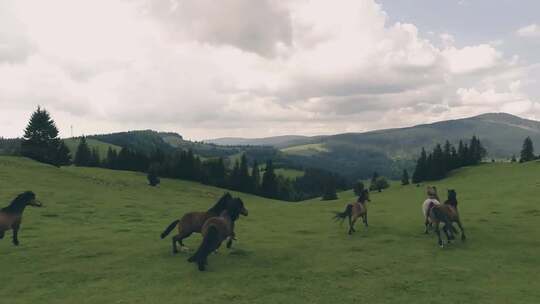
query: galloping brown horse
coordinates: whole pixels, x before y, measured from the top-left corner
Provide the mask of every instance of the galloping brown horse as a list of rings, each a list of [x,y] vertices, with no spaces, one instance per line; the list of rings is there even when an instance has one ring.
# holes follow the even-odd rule
[[[225,193],[212,208],[209,209],[205,212],[194,212],[186,213],[183,217],[172,222],[161,235],[161,239],[163,239],[173,230],[177,227],[179,233],[172,238],[172,248],[173,254],[178,253],[177,242],[180,244],[181,248],[184,247],[183,240],[188,237],[193,233],[200,233],[205,222],[212,217],[219,216],[224,210],[228,210],[234,207],[235,203],[233,198],[229,193]],[[234,221],[238,218],[234,218],[232,226],[233,228],[233,238],[230,238],[227,244],[227,248],[231,247],[234,236]]]
[[[358,218],[362,217],[364,224],[366,228],[368,227],[367,214],[367,209],[366,202],[370,202],[369,192],[367,189],[362,191],[356,203],[352,203],[347,205],[345,211],[340,213],[336,213],[334,219],[339,220],[343,222],[344,219],[348,217],[349,223],[349,229],[348,233],[351,234],[355,232],[354,225]]]
[[[429,221],[435,225],[435,230],[437,234],[438,238],[438,242],[439,246],[444,247],[443,241],[442,241],[440,233],[439,225],[441,222],[444,223],[444,230],[449,244],[454,238],[455,229],[452,225],[453,222],[458,223],[457,224],[461,231],[461,240],[464,241],[466,240],[466,236],[459,215],[457,208],[457,194],[455,190],[448,190],[448,198],[443,205],[435,205],[429,210],[428,215]]]
[[[28,206],[40,207],[43,205],[36,199],[36,195],[31,191],[27,191],[20,194],[13,200],[9,206],[4,208],[0,210],[0,239],[3,239],[6,231],[12,229],[13,231],[13,237],[12,241],[15,246],[19,246],[18,233],[20,227],[23,213],[27,205]]]
[[[220,247],[222,242],[228,238],[230,239],[234,237],[234,221],[238,218],[240,214],[247,216],[248,212],[243,203],[239,198],[233,199],[231,208],[225,210],[218,216],[209,218],[204,224],[201,230],[203,237],[202,242],[197,251],[187,260],[190,262],[197,263],[199,271],[204,271],[206,267],[208,255],[216,250]]]

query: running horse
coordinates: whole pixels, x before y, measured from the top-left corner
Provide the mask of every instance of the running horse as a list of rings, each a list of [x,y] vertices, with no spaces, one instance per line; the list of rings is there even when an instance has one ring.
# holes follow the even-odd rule
[[[201,229],[201,234],[203,235],[203,239],[198,249],[188,260],[189,262],[197,264],[199,270],[202,271],[206,270],[208,256],[217,250],[226,239],[232,239],[234,236],[234,223],[236,219],[238,219],[240,214],[247,216],[249,211],[245,207],[241,199],[236,198],[232,200],[230,207],[222,212],[219,216],[211,217],[207,219]]]
[[[349,224],[349,229],[348,233],[349,235],[355,232],[354,226],[358,218],[361,217],[366,228],[368,227],[367,212],[367,202],[370,202],[369,191],[366,189],[361,192],[357,202],[348,204],[344,212],[336,212],[334,220],[343,222],[348,216]]]
[[[10,203],[10,205],[0,210],[0,239],[3,239],[5,235],[5,232],[11,229],[13,230],[13,237],[12,241],[15,246],[19,246],[18,233],[22,220],[23,212],[27,206],[42,207],[42,203],[36,200],[36,196],[32,191],[27,191],[20,194]]]
[[[182,218],[175,220],[165,229],[161,235],[161,239],[163,239],[168,235],[177,227],[178,234],[172,238],[172,250],[173,254],[178,253],[177,243],[180,244],[181,248],[184,248],[183,240],[187,238],[194,233],[200,233],[205,222],[210,218],[220,216],[223,211],[235,209],[238,203],[239,198],[233,198],[231,194],[227,192],[219,199],[213,207],[204,212],[190,212],[183,215]],[[235,239],[234,228],[234,223],[237,219],[237,215],[233,212],[229,213],[233,214],[232,229],[233,237],[230,238],[227,244],[227,248],[231,248],[233,239]]]
[[[422,208],[423,213],[425,220],[424,224],[425,226],[425,234],[429,234],[429,229],[433,227],[429,219],[429,213],[431,209],[432,208],[441,204],[440,201],[437,190],[436,186],[428,186],[426,189],[426,193],[428,197],[423,203]]]
[[[444,204],[436,205],[431,208],[428,213],[428,217],[429,221],[435,225],[435,231],[438,237],[438,243],[440,247],[444,247],[443,241],[442,241],[440,233],[439,224],[444,222],[444,227],[443,229],[447,237],[448,243],[455,239],[454,234],[458,232],[456,230],[452,225],[452,223],[456,222],[461,231],[461,240],[464,241],[466,240],[465,232],[462,224],[460,218],[457,208],[457,194],[455,190],[448,190],[448,198]]]

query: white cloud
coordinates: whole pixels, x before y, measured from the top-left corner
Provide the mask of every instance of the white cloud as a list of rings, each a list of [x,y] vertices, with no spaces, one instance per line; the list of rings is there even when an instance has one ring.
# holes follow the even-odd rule
[[[516,34],[521,37],[525,37],[529,38],[532,37],[536,37],[536,38],[540,37],[540,25],[536,24],[531,24],[527,26],[521,28],[516,31]]]
[[[20,135],[29,112],[39,103],[51,110],[61,129],[66,130],[73,124],[77,134],[148,128],[175,130],[189,137],[202,138],[230,135],[259,136],[294,133],[317,134],[400,126],[469,114],[488,109],[485,104],[496,104],[498,108],[512,110],[530,100],[521,89],[527,74],[515,72],[518,61],[506,58],[493,43],[455,47],[455,37],[448,35],[422,37],[415,25],[406,23],[391,24],[382,8],[372,0],[342,0],[338,4],[323,0],[265,1],[237,0],[216,1],[106,0],[52,0],[45,2],[4,0],[0,9],[0,128],[10,136]],[[442,48],[432,40],[441,38]]]

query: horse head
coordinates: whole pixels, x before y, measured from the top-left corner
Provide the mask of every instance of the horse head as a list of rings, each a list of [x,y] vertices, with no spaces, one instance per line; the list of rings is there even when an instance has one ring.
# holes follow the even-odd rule
[[[36,195],[31,191],[27,191],[20,194],[13,200],[9,206],[3,209],[3,210],[16,213],[22,213],[26,206],[41,207],[42,207],[42,203],[36,199]]]
[[[453,189],[449,189],[448,192],[448,200],[457,200],[457,194],[455,190]]]
[[[249,216],[248,215],[248,211],[245,207],[243,201],[239,198],[235,198],[231,200],[229,200],[227,208],[228,213],[230,214],[233,219],[234,220],[238,219],[239,215]]]
[[[371,202],[369,194],[369,190],[365,189],[363,190],[362,190],[358,198],[357,202],[362,204],[366,202]]]

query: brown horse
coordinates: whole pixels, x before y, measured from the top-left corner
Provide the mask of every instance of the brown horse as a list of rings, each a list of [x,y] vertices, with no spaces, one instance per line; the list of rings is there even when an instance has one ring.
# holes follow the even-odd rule
[[[19,246],[18,233],[22,220],[22,216],[24,211],[27,206],[41,207],[43,205],[36,199],[36,195],[31,191],[27,191],[20,194],[13,200],[9,206],[4,208],[0,210],[0,239],[3,239],[6,231],[12,229],[13,231],[13,239],[12,241],[15,246]]]
[[[348,217],[349,223],[349,232],[348,230],[349,235],[355,232],[354,226],[358,218],[362,217],[364,224],[366,228],[368,227],[367,214],[367,209],[366,202],[370,202],[369,192],[367,189],[362,191],[356,203],[352,203],[347,205],[345,211],[340,213],[338,211],[333,219],[343,222],[344,219]]]
[[[236,203],[230,193],[225,193],[212,208],[209,209],[205,212],[194,212],[186,213],[183,217],[172,222],[161,235],[161,239],[164,239],[169,233],[177,227],[179,233],[172,238],[172,248],[173,254],[178,253],[177,242],[180,244],[181,248],[184,247],[183,240],[188,237],[193,233],[200,233],[205,222],[212,217],[218,216],[225,210],[233,208]],[[233,238],[231,238],[227,244],[227,248],[231,247],[234,236],[234,221],[238,218],[234,218],[233,223]]]
[[[204,224],[201,230],[203,236],[203,240],[198,249],[188,260],[190,262],[197,263],[199,271],[204,271],[206,267],[209,254],[217,250],[221,245],[224,240],[234,238],[234,221],[238,218],[240,214],[247,216],[248,212],[243,203],[240,199],[236,198],[234,204],[235,206],[222,212],[219,216],[209,218]]]
[[[435,205],[428,211],[429,217],[429,221],[435,225],[435,232],[437,233],[439,246],[444,247],[443,241],[442,241],[440,233],[439,225],[441,222],[445,224],[443,229],[446,235],[449,244],[455,238],[453,234],[457,232],[452,225],[453,222],[458,223],[457,224],[461,231],[461,240],[465,242],[466,238],[464,229],[460,220],[459,214],[457,208],[457,194],[455,190],[448,190],[448,198],[443,205]]]

